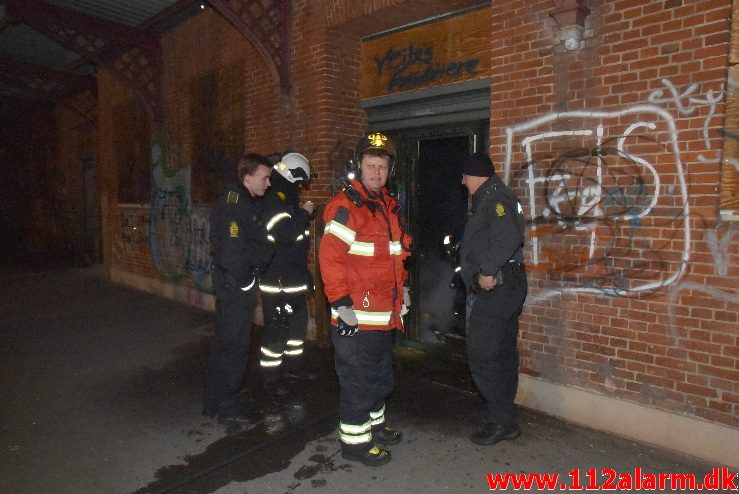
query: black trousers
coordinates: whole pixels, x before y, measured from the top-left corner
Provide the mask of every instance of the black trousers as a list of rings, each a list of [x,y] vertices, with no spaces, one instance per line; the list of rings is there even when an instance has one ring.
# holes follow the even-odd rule
[[[301,369],[304,365],[304,344],[308,322],[308,309],[305,293],[297,294],[270,294],[262,292],[262,303],[264,319],[264,327],[262,338],[260,364],[265,381],[279,381],[282,369],[293,371]]]
[[[384,415],[385,399],[394,388],[394,378],[392,364],[393,331],[381,331],[361,330],[351,337],[340,336],[332,331],[335,354],[335,369],[339,380],[340,390],[340,436],[343,448],[361,452],[368,451],[374,444],[371,438],[371,427],[383,427],[385,419]]]
[[[508,426],[516,423],[516,411],[514,401],[518,385],[519,355],[517,347],[518,322],[527,293],[527,281],[524,267],[516,263],[511,263],[503,268],[504,283],[490,291],[478,290],[471,310],[466,341],[469,366],[475,384],[487,402],[487,422]]]
[[[214,274],[214,284],[216,288],[216,332],[211,344],[209,359],[207,364],[203,413],[207,415],[219,414],[223,416],[238,414],[241,410],[238,394],[246,374],[252,331],[254,313],[257,303],[257,288],[256,284],[247,291],[223,283],[218,275]]]

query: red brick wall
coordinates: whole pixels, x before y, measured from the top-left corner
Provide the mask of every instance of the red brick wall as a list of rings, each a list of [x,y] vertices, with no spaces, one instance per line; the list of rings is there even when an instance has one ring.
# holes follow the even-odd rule
[[[668,411],[688,414],[732,426],[739,426],[739,319],[739,257],[736,225],[720,223],[717,217],[719,172],[730,15],[730,1],[590,0],[583,48],[570,53],[557,43],[552,0],[497,0],[491,3],[491,157],[519,191],[528,217],[535,218],[526,253],[532,282],[521,331],[524,373],[557,383],[586,389]],[[340,170],[367,122],[359,106],[359,37],[475,2],[319,2],[293,1],[291,90],[282,96],[261,59],[245,38],[216,13],[207,10],[164,35],[164,125],[150,137],[164,144],[164,163],[173,173],[193,166],[192,81],[236,62],[244,66],[244,149],[264,153],[291,148],[309,156],[317,177],[304,196],[323,203],[330,197],[333,171]],[[118,208],[112,139],[114,134],[113,107],[134,97],[107,72],[99,70],[99,157],[106,260],[117,269],[204,289],[187,256],[194,236],[166,256],[152,251],[149,227],[151,207],[147,205]],[[202,238],[208,208],[189,205],[189,216],[171,216],[165,231],[174,236],[195,231]],[[530,154],[520,145],[529,137]]]
[[[720,223],[717,218],[719,173],[731,8],[729,0],[675,1],[590,1],[584,47],[569,53],[561,46],[553,47],[552,1],[510,1],[492,1],[491,154],[502,170],[508,168],[530,218],[532,190],[536,223],[527,254],[532,283],[521,330],[524,371],[530,375],[603,393],[661,409],[693,415],[735,427],[739,424],[739,268],[735,225]],[[604,199],[599,210],[585,206],[597,189]],[[591,136],[552,135],[546,133],[591,130]],[[552,112],[569,112],[549,122],[534,121]],[[520,146],[527,137],[533,138],[530,155]],[[600,149],[596,141],[599,123],[603,132]],[[526,181],[531,176],[540,181],[531,189]],[[620,149],[636,160],[619,153],[619,138],[625,137]],[[595,175],[599,159],[602,176]],[[571,175],[563,182],[554,176]]]

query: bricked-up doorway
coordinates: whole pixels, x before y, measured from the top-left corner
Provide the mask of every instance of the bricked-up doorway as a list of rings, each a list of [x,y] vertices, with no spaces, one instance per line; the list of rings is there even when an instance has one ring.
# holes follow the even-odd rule
[[[469,154],[486,146],[488,120],[470,122],[399,130],[387,132],[396,140],[398,148],[397,168],[393,184],[393,188],[402,205],[408,228],[414,238],[413,255],[410,262],[413,308],[406,320],[406,332],[410,339],[426,343],[455,344],[464,338],[464,301],[463,288],[456,282],[454,287],[450,286],[454,276],[454,267],[444,252],[443,239],[448,233],[460,239],[463,230],[467,208],[467,191],[461,184],[460,164]]]

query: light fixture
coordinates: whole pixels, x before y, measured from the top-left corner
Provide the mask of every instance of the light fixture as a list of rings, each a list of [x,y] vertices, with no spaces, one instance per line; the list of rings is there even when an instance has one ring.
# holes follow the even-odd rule
[[[550,14],[557,26],[558,30],[558,38],[567,51],[577,51],[581,46],[584,32],[585,20],[591,11],[584,4],[586,0],[554,0],[555,8]]]

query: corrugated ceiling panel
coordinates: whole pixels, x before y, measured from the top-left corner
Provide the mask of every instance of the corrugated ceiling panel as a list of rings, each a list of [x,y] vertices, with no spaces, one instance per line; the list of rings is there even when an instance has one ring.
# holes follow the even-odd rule
[[[178,0],[45,0],[47,3],[72,10],[78,11],[91,16],[117,23],[136,27],[173,4]]]

